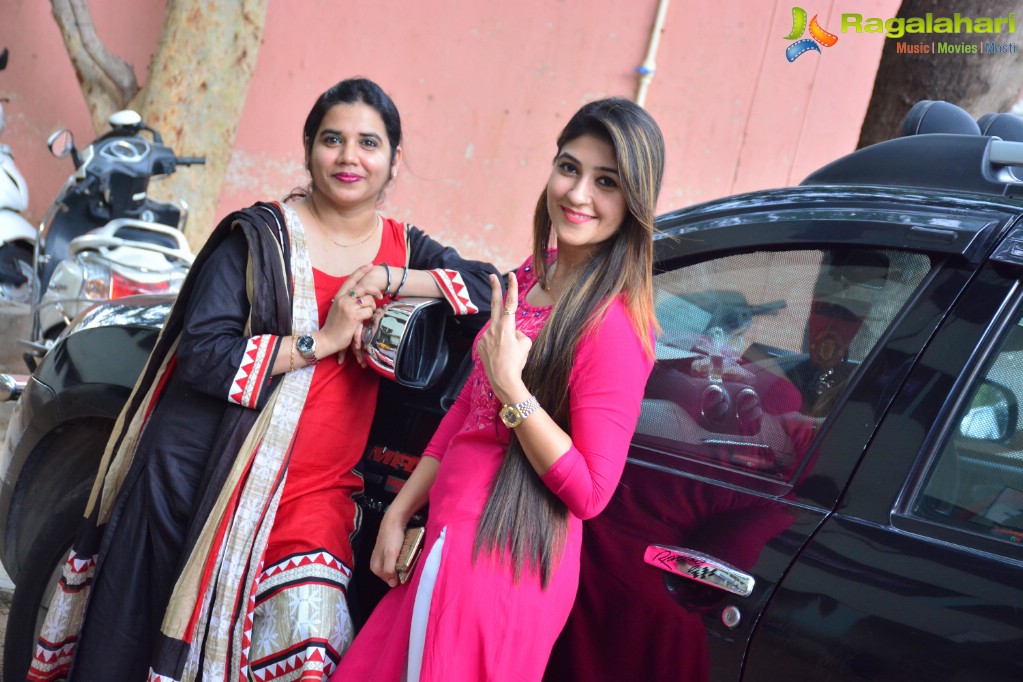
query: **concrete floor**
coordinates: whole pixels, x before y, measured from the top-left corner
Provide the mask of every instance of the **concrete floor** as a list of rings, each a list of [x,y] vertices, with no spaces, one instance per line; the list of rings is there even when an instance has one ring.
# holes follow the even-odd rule
[[[15,585],[7,574],[0,565],[0,591],[13,591]]]
[[[11,314],[0,309],[0,372],[7,372],[25,374],[27,370],[22,359],[23,348],[17,343],[18,339],[28,338],[30,330],[30,320],[27,314],[21,315]],[[0,403],[0,434],[6,435],[7,425],[15,403]],[[13,590],[14,586],[5,570],[0,565],[0,592]]]

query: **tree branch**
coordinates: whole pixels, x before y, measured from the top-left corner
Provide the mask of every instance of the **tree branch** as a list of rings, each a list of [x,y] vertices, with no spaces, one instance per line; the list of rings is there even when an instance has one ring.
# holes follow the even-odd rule
[[[83,92],[96,131],[101,130],[109,114],[123,108],[139,88],[131,67],[121,59],[109,53],[101,43],[84,0],[51,0],[52,13],[61,32],[65,45]]]
[[[102,71],[106,77],[110,79],[124,95],[123,99],[126,103],[139,89],[132,67],[119,57],[109,52],[101,42],[96,31],[89,9],[84,0],[70,0],[70,7],[81,38],[84,49]]]

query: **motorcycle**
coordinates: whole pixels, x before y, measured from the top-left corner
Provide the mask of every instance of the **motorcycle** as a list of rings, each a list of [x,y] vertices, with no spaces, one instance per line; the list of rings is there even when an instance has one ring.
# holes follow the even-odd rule
[[[4,144],[0,144],[0,308],[13,313],[28,312],[31,299],[32,263],[37,230],[21,215],[29,206],[29,194],[27,184],[16,166],[11,148]],[[5,128],[4,99],[0,99],[0,135]],[[0,54],[0,71],[6,67],[9,51],[5,48]]]
[[[40,224],[32,268],[32,340],[23,342],[32,350],[24,357],[31,370],[37,357],[44,355],[58,335],[76,315],[90,305],[130,295],[146,293],[177,293],[194,257],[182,231],[187,218],[187,205],[183,200],[166,202],[148,196],[149,179],[174,173],[177,167],[205,163],[204,157],[178,157],[162,140],[160,133],[146,125],[135,111],[123,110],[109,116],[111,129],[79,152],[70,130],[58,130],[47,140],[50,153],[59,158],[71,157],[75,168]]]

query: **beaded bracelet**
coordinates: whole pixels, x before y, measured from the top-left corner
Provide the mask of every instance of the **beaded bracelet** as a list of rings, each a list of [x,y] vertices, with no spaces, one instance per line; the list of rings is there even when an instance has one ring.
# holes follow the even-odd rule
[[[290,372],[294,372],[295,368],[295,354],[297,338],[296,335],[292,334],[291,339],[290,365]]]
[[[386,278],[386,283],[385,288],[383,293],[388,296],[390,296],[391,278],[391,271],[387,263],[380,264],[385,268]]]
[[[408,267],[403,268],[403,274],[400,281],[398,286],[395,291],[392,297],[393,299],[397,299],[402,288],[406,280],[408,272]]]

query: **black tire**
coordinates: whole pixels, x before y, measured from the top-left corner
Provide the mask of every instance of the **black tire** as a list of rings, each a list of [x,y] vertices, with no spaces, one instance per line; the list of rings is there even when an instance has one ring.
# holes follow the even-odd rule
[[[55,523],[50,525],[46,533],[38,537],[29,553],[25,571],[16,586],[8,618],[5,642],[3,680],[25,680],[35,648],[36,642],[51,597],[59,582],[60,572],[68,556],[78,527]]]
[[[28,476],[21,515],[25,517],[17,528],[18,536],[31,540],[24,554],[19,554],[16,584],[8,618],[4,649],[3,680],[24,680],[34,653],[38,632],[62,568],[84,520],[83,514],[102,453],[112,425],[99,420],[66,425],[49,435],[39,446],[39,452],[33,459],[33,472],[22,471],[22,476]]]

